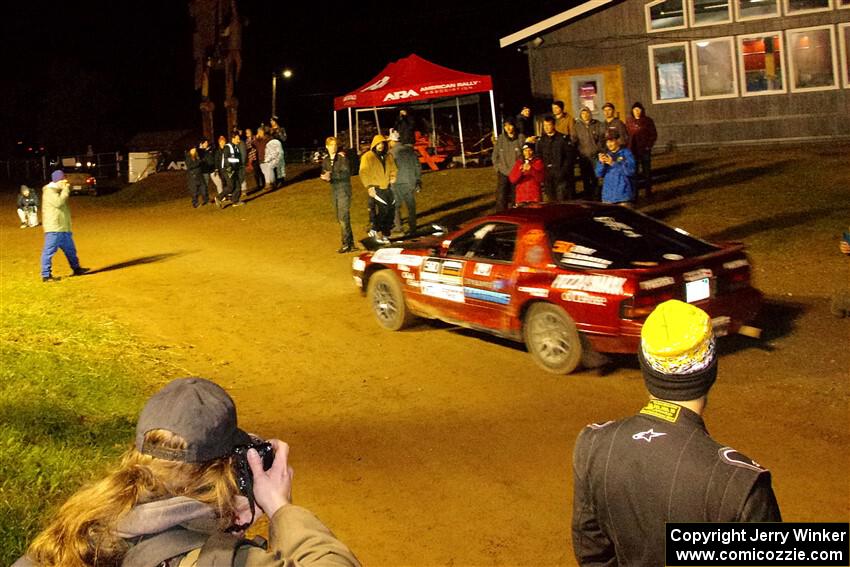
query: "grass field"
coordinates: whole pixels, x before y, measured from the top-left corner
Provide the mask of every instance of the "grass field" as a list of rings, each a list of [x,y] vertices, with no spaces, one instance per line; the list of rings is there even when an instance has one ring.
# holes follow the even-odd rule
[[[111,321],[83,317],[72,307],[78,298],[73,290],[10,280],[5,276],[2,280],[0,314],[0,433],[0,565],[9,565],[24,551],[26,543],[49,516],[49,511],[86,480],[102,471],[104,466],[127,448],[127,440],[132,438],[135,419],[146,395],[165,374],[173,374],[175,370],[152,345],[138,344],[127,331]]]

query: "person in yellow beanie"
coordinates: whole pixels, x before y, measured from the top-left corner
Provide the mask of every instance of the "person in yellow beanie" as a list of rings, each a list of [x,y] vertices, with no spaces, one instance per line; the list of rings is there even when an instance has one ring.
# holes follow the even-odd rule
[[[781,521],[781,514],[771,484],[770,472],[751,459],[710,437],[702,417],[708,394],[717,376],[717,353],[711,321],[706,313],[693,305],[672,300],[661,304],[649,315],[643,327],[638,355],[646,386],[650,395],[649,403],[635,415],[621,420],[589,425],[578,435],[573,458],[574,486],[572,533],[574,551],[580,565],[665,565],[665,522],[760,522]]]

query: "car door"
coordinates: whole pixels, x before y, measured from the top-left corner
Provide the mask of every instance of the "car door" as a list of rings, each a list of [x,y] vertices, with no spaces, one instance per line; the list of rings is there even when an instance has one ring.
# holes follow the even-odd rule
[[[506,324],[506,313],[512,299],[514,275],[514,258],[517,246],[518,225],[514,223],[491,221],[480,224],[452,242],[448,249],[446,259],[463,263],[462,279],[464,299],[461,309],[463,319],[472,325],[497,330],[503,329]]]

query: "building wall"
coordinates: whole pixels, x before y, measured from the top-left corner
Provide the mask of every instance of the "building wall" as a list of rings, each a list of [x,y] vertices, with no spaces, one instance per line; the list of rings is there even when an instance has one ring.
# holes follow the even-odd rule
[[[835,38],[835,53],[839,75],[839,89],[810,92],[790,92],[787,37],[783,49],[783,64],[786,68],[786,93],[718,99],[652,103],[649,45],[782,30],[792,29],[850,21],[850,9],[834,9],[830,11],[651,33],[646,31],[645,0],[625,0],[541,35],[544,41],[539,47],[530,47],[528,52],[533,94],[539,98],[564,97],[563,72],[571,69],[618,65],[622,66],[624,107],[618,108],[621,118],[625,118],[633,102],[641,101],[659,129],[659,144],[693,145],[791,139],[850,137],[850,96],[845,86],[838,29]]]

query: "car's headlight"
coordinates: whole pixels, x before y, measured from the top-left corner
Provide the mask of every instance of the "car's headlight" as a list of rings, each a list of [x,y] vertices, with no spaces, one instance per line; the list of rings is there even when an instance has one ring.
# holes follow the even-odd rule
[[[354,258],[352,261],[352,270],[362,272],[365,268],[367,263],[363,260],[359,258]]]

